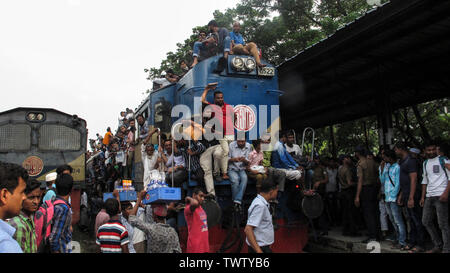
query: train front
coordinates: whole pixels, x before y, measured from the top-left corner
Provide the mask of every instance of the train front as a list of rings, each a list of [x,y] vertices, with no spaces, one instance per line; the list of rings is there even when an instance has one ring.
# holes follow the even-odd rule
[[[224,101],[228,104],[233,106],[236,114],[235,130],[238,132],[245,132],[247,141],[259,138],[265,132],[278,132],[280,124],[279,112],[279,98],[282,92],[278,90],[278,80],[275,67],[267,62],[262,61],[266,66],[262,68],[257,67],[255,61],[252,57],[240,55],[229,55],[227,62],[227,66],[221,73],[215,73],[220,57],[220,56],[211,57],[199,63],[184,76],[178,83],[175,92],[175,104],[184,105],[188,106],[193,115],[198,115],[201,110],[200,98],[206,85],[213,82],[218,82],[217,90],[223,91]],[[207,97],[208,102],[213,102],[213,92],[210,92]],[[174,122],[178,118],[172,118]]]

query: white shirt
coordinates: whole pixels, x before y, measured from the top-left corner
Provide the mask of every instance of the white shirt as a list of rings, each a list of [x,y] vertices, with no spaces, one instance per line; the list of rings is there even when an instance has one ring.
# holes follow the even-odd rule
[[[146,236],[144,232],[141,230],[137,228],[134,228],[133,238],[132,239],[132,243],[135,244],[142,242],[146,240]],[[144,209],[140,207],[137,212],[137,217],[143,221],[145,220],[145,211]]]
[[[448,181],[446,176],[450,177],[450,173],[448,169],[445,170],[447,173],[447,176],[445,174],[443,169],[439,161],[439,156],[432,159],[428,159],[426,166],[426,172],[424,168],[422,184],[427,184],[427,190],[426,197],[434,197],[441,196],[447,187]],[[449,160],[445,160],[445,164],[449,164],[450,162]]]
[[[293,151],[296,156],[301,156],[301,152],[302,153],[299,145],[295,144],[294,143],[292,147],[289,147],[286,143],[285,148],[286,146],[286,150],[290,155]]]
[[[86,192],[84,192],[81,197],[81,205],[84,205],[87,209],[88,205],[88,197]]]
[[[144,183],[144,190],[150,181],[150,172],[155,169],[155,165],[158,157],[158,153],[155,149],[155,151],[151,157],[150,158],[145,150],[145,145],[141,145],[142,163],[143,163],[144,171],[143,181]]]
[[[265,198],[258,194],[256,198],[252,202],[248,210],[248,216],[247,225],[255,227],[253,229],[256,241],[259,246],[268,246],[274,244],[274,232],[271,213],[269,209],[270,205],[265,199]],[[246,243],[250,246],[248,239],[246,237]]]
[[[326,185],[326,192],[335,192],[338,190],[337,187],[337,179],[336,181],[337,175],[337,169],[332,169],[328,168],[326,169],[328,176],[328,182]]]

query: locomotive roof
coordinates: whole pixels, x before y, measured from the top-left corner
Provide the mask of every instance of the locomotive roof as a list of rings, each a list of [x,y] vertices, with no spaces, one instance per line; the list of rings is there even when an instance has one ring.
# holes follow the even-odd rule
[[[2,112],[0,112],[0,115],[4,115],[16,112],[23,111],[49,111],[64,115],[65,115],[69,117],[75,116],[64,112],[51,108],[29,107],[18,107]],[[86,121],[82,118],[78,117],[78,114],[77,116],[78,118],[84,121]]]

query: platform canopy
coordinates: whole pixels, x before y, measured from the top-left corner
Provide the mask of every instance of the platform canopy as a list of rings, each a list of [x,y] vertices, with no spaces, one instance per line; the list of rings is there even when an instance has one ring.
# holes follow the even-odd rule
[[[308,126],[318,128],[374,115],[380,116],[399,108],[450,96],[450,1],[428,0],[392,0],[339,29],[334,34],[302,51],[279,66],[280,89],[286,93],[281,98],[280,106],[283,128],[301,129]]]

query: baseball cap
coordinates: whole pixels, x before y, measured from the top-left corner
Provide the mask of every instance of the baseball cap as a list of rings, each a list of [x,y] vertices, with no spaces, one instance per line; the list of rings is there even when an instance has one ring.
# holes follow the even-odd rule
[[[46,182],[55,181],[57,177],[57,173],[56,172],[52,172],[52,173],[47,174],[45,180]]]

